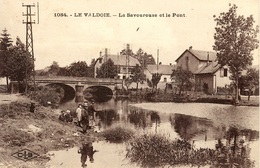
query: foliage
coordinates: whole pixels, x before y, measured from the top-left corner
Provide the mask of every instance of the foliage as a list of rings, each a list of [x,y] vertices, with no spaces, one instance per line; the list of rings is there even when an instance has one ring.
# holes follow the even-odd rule
[[[254,20],[252,15],[248,17],[237,15],[237,5],[230,6],[231,6],[228,12],[221,13],[219,17],[215,17],[216,25],[215,30],[217,31],[214,35],[215,43],[213,48],[217,53],[217,57],[218,61],[222,66],[227,65],[231,73],[231,78],[234,82],[235,86],[235,101],[238,102],[238,79],[240,75],[242,70],[245,70],[248,66],[252,64],[253,57],[252,56],[252,51],[258,48],[259,41],[257,39],[257,34],[259,30],[257,25],[255,29],[253,26]]]
[[[7,52],[9,56],[8,57],[6,64],[7,75],[8,75],[10,79],[14,81],[18,81],[19,87],[20,92],[21,90],[21,86],[23,86],[19,84],[23,83],[26,78],[28,79],[33,72],[33,61],[30,55],[26,50],[25,46],[17,36],[16,43],[17,44],[9,48],[8,52]]]
[[[131,76],[130,79],[137,84],[136,87],[137,91],[138,89],[138,85],[139,83],[144,81],[145,79],[145,75],[142,70],[140,66],[137,64],[132,70]]]
[[[135,56],[138,60],[144,69],[145,67],[146,69],[147,65],[151,64],[152,65],[156,64],[155,63],[155,60],[153,56],[151,55],[149,55],[140,48],[139,47],[138,51],[137,51]]]
[[[226,150],[231,147],[222,145],[221,141],[216,145],[216,149],[202,148],[196,148],[188,142],[184,140],[179,139],[171,140],[168,136],[159,134],[146,134],[139,136],[135,137],[129,141],[127,145],[127,149],[126,158],[130,159],[131,162],[142,166],[143,167],[163,167],[167,166],[170,167],[186,165],[192,167],[199,167],[209,165],[215,165],[212,167],[222,167],[223,165],[227,165],[231,167],[235,165],[239,165],[243,168],[255,167],[254,166],[253,162],[246,157],[239,155],[230,155],[230,150]]]
[[[98,70],[97,68],[97,77],[100,78],[113,78],[117,77],[117,68],[113,61],[110,59],[108,59],[105,63],[104,62]]]
[[[94,72],[95,64],[96,60],[94,58],[93,60],[92,58],[91,63],[88,70],[88,76],[90,77],[94,77]]]
[[[248,92],[248,100],[250,100],[250,96],[252,91],[253,91],[253,89],[258,87],[259,83],[259,70],[258,70],[251,68],[247,71],[246,75],[242,75],[239,79],[239,84],[241,89],[246,89],[250,90]]]
[[[159,82],[161,79],[162,74],[157,73],[153,73],[155,74],[152,74],[152,78],[150,82],[148,78],[148,82],[149,84],[147,85],[151,86],[153,91],[154,91],[154,87],[155,87],[157,91],[157,86]]]
[[[117,143],[124,142],[130,139],[134,136],[134,130],[130,128],[123,125],[115,125],[117,126],[113,126],[105,130],[104,131],[102,134],[108,141]]]
[[[49,68],[48,73],[52,75],[56,76],[60,69],[60,66],[59,68],[58,62],[55,61],[54,60],[52,64]]]
[[[67,69],[69,76],[84,77],[85,77],[89,76],[88,67],[87,63],[84,61],[77,61],[79,62],[75,62],[71,64],[70,65]]]
[[[193,86],[193,82],[192,77],[193,79],[193,75],[190,71],[182,69],[183,68],[179,66],[179,67],[176,68],[178,69],[174,69],[171,75],[171,79],[174,80],[175,80],[176,83],[179,88],[179,93],[180,95],[182,91],[186,91],[192,88]]]
[[[129,77],[127,78],[123,81],[125,86],[126,86],[128,92],[128,89],[132,82],[133,82],[131,78]]]
[[[46,87],[40,87],[36,90],[38,91],[31,97],[40,104],[44,106],[47,106],[49,101],[50,102],[53,104],[57,104],[60,103],[61,98],[62,100],[62,95],[56,91],[56,88]]]
[[[12,41],[10,37],[9,38],[10,34],[8,34],[6,29],[4,29],[2,35],[1,33],[2,37],[0,39],[0,76],[2,77],[6,77],[7,81],[7,88],[8,86],[8,79],[7,62],[9,56],[8,51],[8,50],[12,45]]]

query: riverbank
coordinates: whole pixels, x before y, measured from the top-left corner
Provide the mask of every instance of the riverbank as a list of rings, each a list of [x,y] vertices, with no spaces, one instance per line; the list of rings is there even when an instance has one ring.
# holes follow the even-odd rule
[[[221,95],[216,95],[196,94],[192,94],[181,97],[177,95],[175,97],[172,93],[168,93],[160,92],[158,94],[154,94],[149,97],[148,96],[148,101],[155,102],[179,102],[183,103],[186,102],[193,103],[191,102],[198,103],[207,103],[226,104],[233,104],[233,101],[231,96]],[[252,106],[259,107],[259,96],[251,96],[249,102],[247,96],[241,96],[241,99],[238,105],[236,106]]]
[[[43,168],[49,160],[49,154],[46,152],[69,148],[76,146],[81,146],[82,141],[92,141],[101,138],[98,133],[93,131],[86,134],[81,134],[81,128],[77,127],[74,123],[66,123],[58,120],[59,112],[58,110],[54,110],[50,108],[40,106],[36,104],[36,112],[34,113],[29,112],[29,108],[31,101],[30,99],[23,96],[15,95],[1,95],[0,112],[0,160],[0,168],[4,167],[9,168],[13,167],[34,168]],[[11,155],[23,149],[27,149],[38,154],[40,156],[29,161],[25,162],[14,157]]]

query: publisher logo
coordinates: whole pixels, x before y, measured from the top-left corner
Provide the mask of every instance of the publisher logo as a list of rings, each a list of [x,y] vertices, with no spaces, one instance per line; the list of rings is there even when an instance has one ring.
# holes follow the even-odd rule
[[[26,161],[30,160],[39,156],[40,155],[27,149],[22,149],[24,150],[21,150],[17,152],[12,154],[12,156],[18,159],[22,160],[26,162]]]

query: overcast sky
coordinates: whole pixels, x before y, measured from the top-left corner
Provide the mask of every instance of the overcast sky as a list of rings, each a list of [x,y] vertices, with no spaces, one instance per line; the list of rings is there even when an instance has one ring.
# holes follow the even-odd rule
[[[140,47],[146,52],[153,55],[156,59],[157,49],[159,49],[159,60],[164,64],[175,63],[175,59],[182,54],[183,51],[191,46],[195,49],[212,51],[214,42],[214,28],[216,24],[213,18],[213,14],[217,16],[222,12],[227,12],[229,8],[229,3],[236,4],[238,14],[246,16],[253,15],[257,25],[259,25],[259,0],[192,0],[166,0],[162,1],[156,0],[112,0],[79,0],[75,1],[69,0],[38,0],[39,4],[39,24],[33,25],[34,48],[36,70],[51,65],[52,61],[57,61],[61,67],[76,61],[86,61],[89,65],[92,58],[97,58],[100,52],[107,48],[111,54],[117,54],[129,43],[135,53]],[[22,1],[18,0],[6,1],[8,0],[0,0],[0,30],[6,28],[14,42],[18,35],[25,44],[25,25],[21,21],[26,19],[21,12],[26,12],[26,8],[22,7],[22,2],[25,4],[32,4],[38,2],[26,0]],[[110,13],[111,17],[74,17],[74,13]],[[119,17],[119,13],[124,14],[157,14],[158,16],[153,18]],[[258,64],[258,58],[259,52],[255,50],[253,64]],[[54,17],[54,13],[67,13],[69,17]],[[181,14],[185,14],[185,17],[173,17],[171,13]],[[167,12],[171,17],[165,17]],[[160,17],[159,14],[164,14],[164,17]],[[36,8],[34,8],[32,13],[36,12]],[[34,18],[37,23],[37,16]]]

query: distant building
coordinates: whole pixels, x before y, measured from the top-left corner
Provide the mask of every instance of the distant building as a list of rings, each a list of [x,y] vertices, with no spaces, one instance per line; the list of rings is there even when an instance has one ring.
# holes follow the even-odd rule
[[[169,65],[147,65],[147,67],[144,72],[146,76],[146,78],[150,79],[151,81],[152,77],[152,74],[158,73],[162,75],[161,78],[160,82],[170,82],[171,80],[171,76],[173,69],[176,69],[176,65],[171,65],[171,64]]]
[[[210,94],[215,94],[221,90],[221,88],[224,88],[231,83],[230,76],[231,75],[228,70],[228,67],[226,66],[221,67],[219,63],[218,65],[218,62],[214,61],[216,62],[211,62],[205,65],[204,65],[194,72],[196,88],[197,91],[203,91]]]
[[[226,85],[230,85],[231,81],[229,78],[230,76],[229,70],[227,66],[225,66],[221,67],[218,63],[216,59],[217,58],[216,53],[216,52],[209,51],[195,50],[191,48],[193,47],[189,47],[189,49],[185,50],[176,60],[177,66],[181,66],[183,69],[191,71],[194,74],[196,90],[199,91],[203,91],[210,94],[214,94],[218,92],[218,89],[225,87]]]
[[[117,55],[113,54],[109,54],[107,50],[108,49],[105,49],[105,52],[102,56],[102,53],[100,53],[100,57],[96,59],[95,65],[94,68],[94,76],[96,79],[97,73],[97,69],[101,67],[101,65],[107,61],[109,59],[111,59],[117,67],[118,77],[120,79],[125,79],[131,75],[132,70],[137,64],[140,65],[139,61],[135,58],[130,55],[127,55],[123,53]]]
[[[201,67],[205,65],[209,62],[212,62],[216,60],[216,53],[211,51],[207,51],[197,50],[192,49],[192,46],[188,48],[190,49],[186,49],[176,60],[177,66],[181,66],[183,69],[191,71],[193,73]]]

